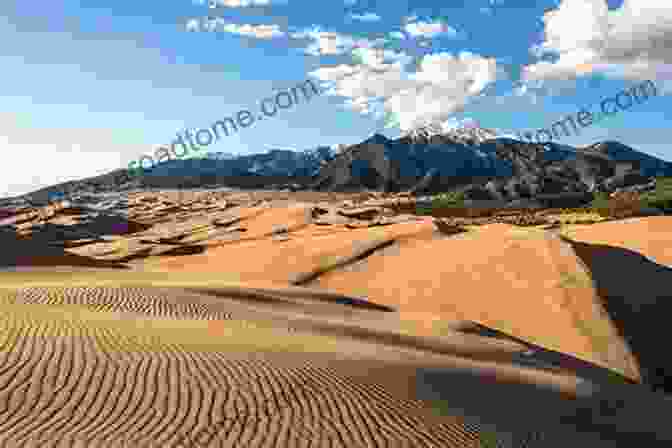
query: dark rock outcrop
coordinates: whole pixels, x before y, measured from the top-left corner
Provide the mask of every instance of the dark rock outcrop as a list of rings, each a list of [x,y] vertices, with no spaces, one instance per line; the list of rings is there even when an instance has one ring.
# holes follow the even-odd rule
[[[672,175],[672,164],[641,153],[619,143],[607,142],[579,149],[557,144],[540,145],[506,138],[491,138],[471,145],[463,139],[452,138],[450,134],[417,133],[392,140],[378,134],[359,144],[347,148],[331,162],[326,164],[312,187],[320,190],[343,191],[346,185],[350,191],[356,185],[370,189],[381,189],[387,191],[408,190],[413,194],[430,194],[443,191],[463,190],[468,198],[482,200],[498,199],[509,200],[532,198],[538,195],[580,198],[586,197],[586,192],[605,191],[647,183],[653,175]],[[369,171],[353,168],[359,161],[364,162]],[[371,175],[370,170],[378,171],[378,176]]]
[[[614,190],[617,188],[622,188],[636,186],[640,185],[644,185],[648,183],[650,179],[648,177],[644,176],[638,171],[632,171],[613,176],[606,179],[603,184],[607,190]]]

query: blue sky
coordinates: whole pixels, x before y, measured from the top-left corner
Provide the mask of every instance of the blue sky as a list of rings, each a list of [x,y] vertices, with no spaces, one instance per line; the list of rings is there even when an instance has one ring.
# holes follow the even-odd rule
[[[672,3],[659,0],[529,0],[319,0],[215,0],[213,5],[195,0],[69,0],[37,2],[0,1],[0,63],[3,69],[0,87],[0,140],[5,154],[0,166],[0,196],[15,195],[58,182],[86,177],[119,168],[175,139],[175,133],[185,128],[204,128],[243,109],[258,110],[259,101],[309,78],[323,83],[327,92],[207,146],[207,150],[249,154],[269,150],[269,146],[308,149],[318,145],[353,144],[379,131],[391,138],[419,124],[438,121],[458,125],[468,120],[503,133],[540,128],[641,81],[654,79],[660,94],[561,141],[571,145],[585,145],[610,138],[643,151],[672,161],[669,139],[672,114],[670,70],[660,69],[672,65]],[[384,115],[392,113],[398,125],[386,129]]]

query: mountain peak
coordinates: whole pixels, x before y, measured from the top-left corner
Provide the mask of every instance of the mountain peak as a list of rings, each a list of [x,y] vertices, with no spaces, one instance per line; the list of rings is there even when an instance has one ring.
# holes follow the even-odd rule
[[[379,143],[385,143],[389,142],[389,139],[385,136],[381,134],[377,133],[374,133],[374,134],[364,141],[363,143],[374,143],[372,144]]]
[[[458,126],[454,126],[448,123],[434,122],[416,127],[404,133],[403,137],[409,139],[414,142],[426,142],[436,136],[443,142],[457,143],[465,145],[470,145],[479,144],[487,140],[496,138],[498,134],[493,130],[483,128],[479,127],[476,123],[470,122]]]

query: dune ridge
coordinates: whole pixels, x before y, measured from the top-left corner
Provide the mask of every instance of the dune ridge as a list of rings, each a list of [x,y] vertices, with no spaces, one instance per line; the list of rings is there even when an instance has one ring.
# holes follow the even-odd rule
[[[440,226],[430,218],[391,214],[376,206],[280,201],[265,193],[248,201],[240,193],[223,199],[205,195],[177,205],[159,194],[131,197],[127,218],[88,219],[78,210],[56,210],[44,225],[31,225],[33,217],[18,218],[24,228],[0,234],[21,255],[1,254],[0,292],[0,446],[56,447],[65,446],[404,447],[503,447],[630,446],[633,439],[646,446],[669,446],[672,433],[665,421],[672,403],[664,393],[650,391],[652,385],[666,387],[664,379],[671,366],[654,348],[668,308],[667,216],[553,228],[502,224]],[[647,289],[630,277],[643,278]],[[119,227],[127,219],[135,224]]]

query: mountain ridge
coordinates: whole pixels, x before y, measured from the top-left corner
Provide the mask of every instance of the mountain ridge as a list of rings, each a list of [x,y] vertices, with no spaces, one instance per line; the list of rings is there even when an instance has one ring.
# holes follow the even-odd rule
[[[323,146],[301,151],[274,149],[265,152],[238,156],[222,152],[207,153],[206,157],[181,160],[168,160],[146,171],[143,176],[134,178],[122,169],[99,176],[50,186],[19,196],[33,200],[48,201],[55,193],[70,194],[75,192],[116,191],[147,187],[178,188],[193,188],[214,185],[247,188],[267,188],[288,187],[335,191],[344,190],[381,189],[387,191],[408,190],[415,193],[444,191],[475,183],[481,190],[478,197],[519,199],[545,193],[588,192],[603,189],[613,189],[615,185],[629,186],[648,183],[653,176],[672,176],[672,163],[636,150],[620,142],[609,140],[579,147],[555,143],[537,144],[499,136],[496,131],[475,126],[452,128],[433,124],[417,128],[394,139],[375,133],[359,143],[351,145]]]

